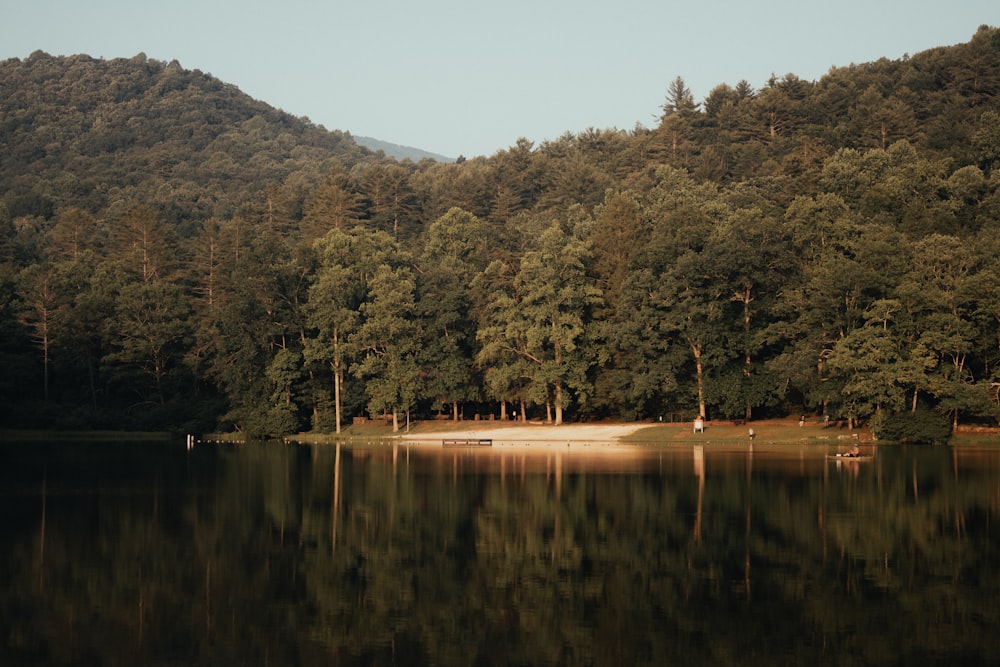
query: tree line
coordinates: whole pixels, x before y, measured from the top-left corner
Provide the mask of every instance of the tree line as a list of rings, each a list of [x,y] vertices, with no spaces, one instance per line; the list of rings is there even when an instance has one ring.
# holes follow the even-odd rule
[[[1000,31],[983,27],[969,44],[838,70],[812,84],[788,75],[755,92],[747,83],[718,87],[697,105],[679,76],[669,85],[659,124],[651,130],[590,130],[536,146],[525,138],[497,154],[449,163],[392,161],[337,134],[256,106],[210,77],[142,58],[111,62],[44,56],[3,63],[1,81],[14,82],[25,110],[4,107],[3,140],[18,149],[0,160],[0,309],[4,310],[0,388],[6,424],[238,430],[254,435],[341,429],[355,417],[420,418],[621,419],[736,418],[805,413],[869,422],[889,437],[950,428],[962,420],[995,420],[997,409],[1000,302],[997,298],[1000,128],[994,85],[1000,78]],[[189,130],[170,124],[164,104],[188,110]],[[80,87],[81,70],[121,86]],[[78,99],[70,127],[60,97]],[[131,101],[131,122],[109,122]],[[122,130],[130,138],[93,144]]]

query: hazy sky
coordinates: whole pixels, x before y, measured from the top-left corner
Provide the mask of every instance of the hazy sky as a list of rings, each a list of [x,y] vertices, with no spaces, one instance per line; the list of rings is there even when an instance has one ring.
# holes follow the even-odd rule
[[[38,49],[53,55],[85,54],[109,59],[145,53],[148,57],[207,72],[258,99],[327,127],[455,157],[494,154],[524,137],[536,143],[588,128],[654,127],[670,81],[681,75],[699,103],[715,85],[745,80],[761,89],[772,73],[817,80],[832,67],[889,58],[968,41],[980,25],[1000,26],[1000,2],[993,0],[845,0],[821,3],[810,0],[489,0],[327,0],[217,1],[195,0],[0,0],[0,59],[26,57]]]

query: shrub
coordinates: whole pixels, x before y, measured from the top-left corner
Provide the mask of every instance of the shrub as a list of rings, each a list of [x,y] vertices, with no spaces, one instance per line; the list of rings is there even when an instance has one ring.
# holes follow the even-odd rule
[[[948,416],[937,411],[924,407],[920,407],[914,412],[909,411],[888,414],[884,413],[872,419],[871,428],[874,434],[881,440],[890,440],[908,443],[927,444],[945,444],[951,437],[951,426]]]

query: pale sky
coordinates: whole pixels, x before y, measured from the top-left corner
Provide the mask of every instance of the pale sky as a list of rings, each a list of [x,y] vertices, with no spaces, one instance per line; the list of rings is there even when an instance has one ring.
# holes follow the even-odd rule
[[[821,3],[810,0],[507,0],[288,0],[228,2],[217,0],[0,0],[0,58],[25,58],[38,49],[55,56],[81,54],[110,59],[145,53],[148,57],[209,73],[255,98],[326,127],[454,157],[495,154],[524,137],[536,144],[590,128],[654,127],[670,81],[681,75],[699,103],[715,85],[744,80],[761,89],[770,76],[790,73],[814,82],[832,67],[915,54],[929,48],[968,42],[981,24],[1000,26],[1000,2],[993,0],[845,0]]]

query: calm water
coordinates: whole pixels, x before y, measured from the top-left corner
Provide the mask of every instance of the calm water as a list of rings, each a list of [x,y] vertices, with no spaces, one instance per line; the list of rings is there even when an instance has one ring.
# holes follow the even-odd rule
[[[596,446],[585,456],[550,450],[527,453],[378,447],[255,445],[239,447],[150,444],[53,444],[0,445],[5,461],[0,477],[0,665],[193,665],[784,665],[995,664],[1000,658],[1000,449],[880,447],[871,461],[849,464],[826,460],[827,447],[672,446],[624,456]]]

